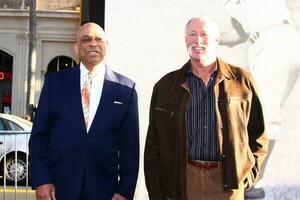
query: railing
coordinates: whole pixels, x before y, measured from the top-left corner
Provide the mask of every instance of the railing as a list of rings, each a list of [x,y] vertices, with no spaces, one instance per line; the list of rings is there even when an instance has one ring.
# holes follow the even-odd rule
[[[0,146],[1,172],[3,183],[2,190],[0,190],[1,197],[5,200],[11,199],[20,200],[20,199],[29,200],[34,199],[34,192],[30,188],[29,182],[28,165],[28,144],[30,133],[22,131],[0,131]]]

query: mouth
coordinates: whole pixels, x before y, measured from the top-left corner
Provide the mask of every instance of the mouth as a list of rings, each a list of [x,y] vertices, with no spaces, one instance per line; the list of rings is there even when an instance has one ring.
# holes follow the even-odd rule
[[[197,45],[193,44],[192,46],[191,44],[191,48],[194,50],[199,51],[204,50],[207,48],[205,46],[201,45]]]
[[[191,44],[188,48],[188,53],[190,56],[191,57],[199,59],[199,55],[200,56],[204,55],[206,51],[206,47],[204,45],[200,44]]]
[[[91,52],[95,52],[99,53],[100,51],[100,49],[96,48],[91,48],[87,51]]]
[[[90,50],[89,49],[88,54],[93,55],[97,55],[101,52],[99,50],[95,49],[94,50]]]

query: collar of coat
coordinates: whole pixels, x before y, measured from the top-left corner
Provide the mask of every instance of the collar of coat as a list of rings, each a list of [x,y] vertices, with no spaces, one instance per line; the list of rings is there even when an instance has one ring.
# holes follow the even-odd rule
[[[236,78],[232,70],[231,69],[230,65],[225,62],[219,58],[218,57],[216,61],[217,63],[217,73],[215,83],[216,84],[220,83],[224,78],[229,79],[236,79]],[[188,89],[187,80],[187,75],[188,69],[191,65],[190,61],[188,61],[178,72],[177,76],[175,79],[172,88],[173,91],[178,85],[181,85],[183,87]]]

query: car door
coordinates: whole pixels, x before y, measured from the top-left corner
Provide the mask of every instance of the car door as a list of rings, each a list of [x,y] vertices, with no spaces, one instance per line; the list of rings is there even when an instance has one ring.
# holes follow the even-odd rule
[[[4,155],[5,150],[6,152],[10,150],[11,146],[11,135],[9,133],[11,132],[10,128],[4,120],[3,118],[0,118],[0,157],[2,158]]]

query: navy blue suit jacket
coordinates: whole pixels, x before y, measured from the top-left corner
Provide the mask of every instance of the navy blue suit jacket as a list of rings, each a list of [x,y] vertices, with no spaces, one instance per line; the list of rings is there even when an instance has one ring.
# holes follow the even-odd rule
[[[129,199],[133,198],[138,174],[139,158],[139,137],[137,95],[135,88],[135,83],[124,76],[111,71],[107,67],[101,99],[94,118],[88,133],[85,126],[81,100],[80,81],[80,68],[77,66],[70,69],[47,75],[44,84],[39,101],[39,103],[29,143],[29,155],[31,182],[33,188],[49,183],[53,183],[56,188],[56,195],[58,200],[75,200],[79,198],[80,192],[84,183],[89,200],[102,200],[111,199],[114,193],[118,193]]]

